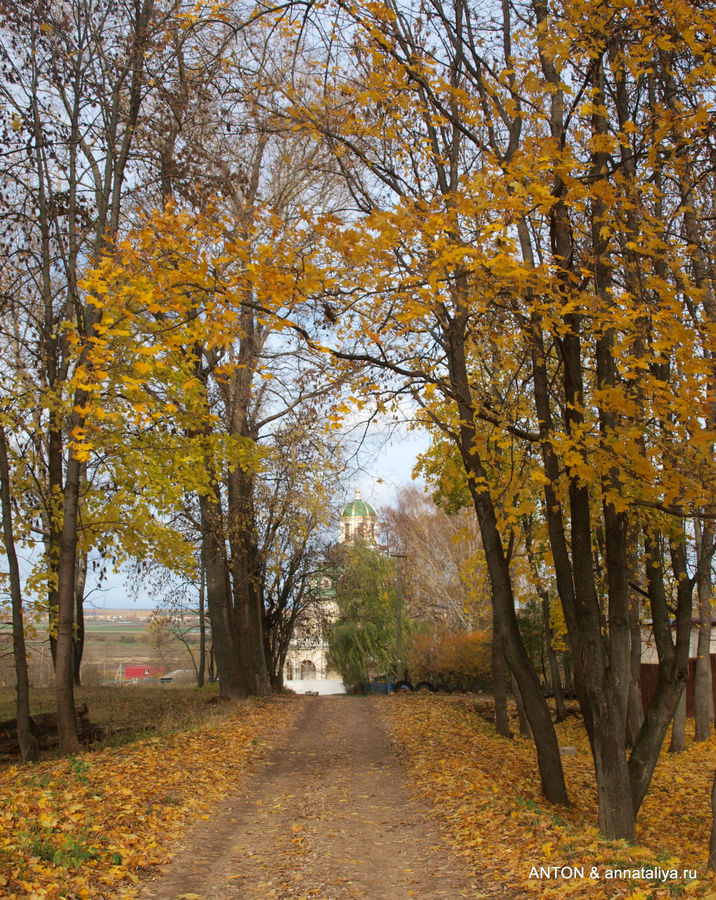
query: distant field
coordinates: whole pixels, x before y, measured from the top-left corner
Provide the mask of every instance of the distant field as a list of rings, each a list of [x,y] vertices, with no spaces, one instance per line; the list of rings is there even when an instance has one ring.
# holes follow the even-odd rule
[[[101,632],[124,633],[134,633],[143,631],[147,624],[143,622],[116,622],[96,621],[91,619],[85,622],[85,633]]]
[[[91,617],[85,621],[85,641],[81,673],[82,682],[90,687],[121,682],[125,665],[159,667],[166,673],[180,669],[193,671],[192,652],[198,663],[199,651],[199,629],[187,635],[184,643],[169,631],[157,632],[147,627],[147,622],[141,619],[102,621]],[[34,687],[45,687],[51,683],[53,673],[47,632],[38,632],[28,640],[30,681]],[[14,673],[8,632],[0,637],[0,686],[14,684]]]

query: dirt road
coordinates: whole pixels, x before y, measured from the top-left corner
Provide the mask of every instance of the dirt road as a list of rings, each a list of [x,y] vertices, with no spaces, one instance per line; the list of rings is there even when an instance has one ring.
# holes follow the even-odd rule
[[[376,703],[366,698],[337,697],[302,697],[299,715],[236,796],[228,798],[209,820],[198,823],[188,834],[172,863],[142,887],[142,900],[208,900],[290,898],[396,900],[495,896],[478,883],[441,843],[427,808],[410,797],[399,765],[376,712]]]

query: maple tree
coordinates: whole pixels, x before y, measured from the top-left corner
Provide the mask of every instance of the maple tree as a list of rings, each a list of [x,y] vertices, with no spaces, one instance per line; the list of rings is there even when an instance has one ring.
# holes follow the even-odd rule
[[[294,65],[270,26],[220,31],[218,40],[203,46],[192,66],[180,66],[176,81],[161,93],[156,117],[172,126],[152,141],[161,174],[162,202],[171,201],[135,233],[110,281],[118,322],[129,304],[136,355],[152,343],[162,366],[146,361],[134,371],[135,409],[156,409],[155,402],[141,382],[167,377],[175,383],[173,398],[161,417],[182,433],[201,474],[184,484],[196,493],[212,635],[222,696],[268,693],[279,678],[292,622],[301,605],[307,569],[308,544],[322,521],[320,505],[336,451],[320,438],[320,418],[331,424],[331,406],[341,393],[340,379],[327,372],[324,361],[285,328],[295,288],[295,272],[311,236],[301,221],[301,204],[307,199],[325,198],[324,179],[313,172],[321,153],[281,123],[275,113],[284,66]],[[177,318],[177,331],[168,335],[162,325],[167,315]],[[178,156],[180,145],[192,162]],[[198,165],[202,178],[192,180]]]
[[[121,262],[109,258],[87,275],[84,284],[93,297],[101,297],[107,332],[95,348],[92,369],[108,373],[101,389],[114,399],[102,407],[100,428],[110,416],[120,421],[132,416],[142,434],[153,440],[168,430],[175,449],[165,464],[175,467],[169,477],[176,492],[196,494],[213,647],[222,697],[243,696],[271,691],[266,649],[271,648],[272,665],[280,661],[268,633],[293,601],[291,596],[309,540],[324,518],[325,480],[339,460],[328,440],[321,452],[318,421],[341,396],[340,381],[329,379],[283,328],[281,313],[291,298],[293,276],[281,269],[281,222],[271,210],[254,209],[250,224],[211,208],[199,213],[182,212],[170,203],[120,243]],[[260,168],[264,148],[257,146],[254,164]],[[284,249],[291,259],[294,249],[288,241]],[[152,471],[142,477],[156,482]]]
[[[336,150],[337,168],[350,184],[360,222],[322,220],[331,254],[330,287],[342,339],[332,347],[337,358],[361,361],[410,391],[436,428],[456,442],[480,525],[493,596],[493,626],[525,700],[547,797],[567,801],[554,731],[517,627],[508,548],[515,529],[540,491],[554,577],[575,665],[574,678],[594,756],[600,797],[599,827],[609,836],[630,838],[686,674],[694,578],[688,571],[684,516],[709,521],[713,511],[712,312],[708,203],[699,179],[709,171],[711,99],[701,90],[710,81],[714,11],[671,3],[623,9],[538,1],[504,6],[495,19],[461,2],[420,6],[387,2],[364,8],[338,4],[350,39],[339,49],[351,65],[332,68],[321,107],[296,108],[296,119]],[[626,757],[626,736],[636,630],[630,626],[630,558],[637,561],[659,652],[659,687]],[[668,570],[675,582],[675,637],[669,622]]]
[[[28,415],[9,443],[17,484],[26,484],[23,528],[38,528],[46,549],[35,581],[45,580],[53,644],[60,648],[56,668],[63,750],[76,749],[72,689],[81,662],[83,585],[92,546],[113,564],[126,555],[167,562],[184,571],[192,567],[192,551],[183,535],[167,522],[182,506],[185,491],[197,493],[203,529],[205,566],[217,640],[222,640],[221,613],[234,602],[221,594],[227,577],[218,542],[229,534],[234,591],[243,591],[244,645],[223,647],[225,690],[246,693],[269,690],[262,638],[261,555],[257,546],[253,493],[260,455],[253,430],[278,420],[279,386],[290,374],[288,341],[268,347],[259,305],[252,307],[249,293],[231,310],[225,305],[209,327],[186,330],[153,362],[166,321],[182,313],[210,317],[222,304],[201,306],[214,289],[199,277],[192,303],[146,307],[144,332],[136,315],[143,298],[141,277],[133,295],[126,282],[144,263],[118,247],[137,211],[124,206],[128,171],[134,195],[151,207],[175,195],[211,219],[211,193],[233,214],[234,298],[262,271],[248,260],[251,241],[280,227],[280,220],[255,200],[271,180],[287,215],[303,186],[280,161],[290,142],[275,131],[247,91],[250,78],[270,84],[264,34],[257,28],[249,35],[253,13],[219,5],[192,12],[175,3],[118,4],[110,10],[79,0],[70,8],[54,9],[48,4],[17,4],[4,22],[9,38],[4,54],[5,135],[10,146],[7,191],[3,199],[12,226],[4,246],[11,274],[4,283],[3,336],[11,361],[22,366]],[[148,267],[160,273],[158,282],[183,296],[179,282],[207,248],[198,242],[168,246],[186,222],[172,223],[171,211],[161,222],[166,234]],[[128,331],[118,306],[106,315],[103,297],[116,284],[136,313]],[[233,137],[214,128],[228,116],[220,102],[233,92],[232,116],[244,116]],[[286,400],[286,413],[297,406],[307,378],[294,367],[293,396]],[[229,483],[228,533],[221,523],[222,465]],[[219,246],[221,229],[197,227],[198,238]],[[181,146],[200,166],[182,179]],[[139,213],[137,244],[156,236]],[[228,674],[252,658],[240,689]],[[225,435],[216,427],[215,404],[224,406]],[[35,203],[41,211],[34,232],[26,212]],[[266,414],[259,424],[248,421],[261,403]],[[258,358],[266,351],[274,361],[272,374]],[[282,275],[265,289],[280,295]],[[26,331],[23,314],[27,309],[35,330]],[[290,147],[294,164],[305,141]],[[208,497],[210,483],[219,495],[219,506]],[[232,348],[219,332],[238,337]],[[40,360],[39,379],[33,379],[34,359]],[[165,268],[175,260],[174,282]],[[125,280],[110,276],[124,266]],[[157,172],[160,195],[152,187]],[[250,57],[258,67],[243,67]],[[233,364],[231,383],[224,377]]]

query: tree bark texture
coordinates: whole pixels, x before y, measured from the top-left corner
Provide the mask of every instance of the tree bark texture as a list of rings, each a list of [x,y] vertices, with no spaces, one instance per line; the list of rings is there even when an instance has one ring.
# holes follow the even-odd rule
[[[514,676],[512,676],[512,688],[518,715],[519,727],[521,736],[528,739],[532,738],[532,734],[519,686]]]
[[[684,687],[675,709],[672,721],[672,729],[669,750],[670,753],[679,753],[684,751],[686,747],[686,687]]]
[[[695,741],[707,741],[711,735],[714,717],[714,704],[711,659],[711,642],[713,607],[712,598],[711,568],[714,548],[714,529],[710,523],[702,526],[698,521],[695,525],[696,534],[697,564],[696,582],[698,605],[698,633],[694,680],[694,701]]]
[[[493,690],[495,709],[495,726],[498,733],[508,738],[513,738],[509,723],[505,669],[505,661],[502,652],[502,646],[494,626],[491,644]]]
[[[23,761],[33,761],[39,758],[39,744],[31,729],[30,712],[30,695],[24,627],[22,596],[19,567],[14,538],[10,481],[10,471],[5,428],[0,424],[0,502],[2,510],[2,530],[3,542],[8,562],[12,611],[12,633],[14,662],[16,677],[16,724],[18,744]]]
[[[251,680],[247,675],[246,667],[247,651],[240,643],[241,632],[233,606],[229,566],[223,529],[220,504],[216,499],[208,496],[200,496],[200,503],[204,562],[206,567],[207,602],[212,633],[213,649],[217,675],[220,687],[220,696],[224,699],[244,698],[251,695]]]

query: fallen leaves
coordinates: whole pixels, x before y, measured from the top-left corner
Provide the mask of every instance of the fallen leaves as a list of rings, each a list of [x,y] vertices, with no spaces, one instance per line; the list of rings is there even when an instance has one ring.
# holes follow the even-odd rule
[[[132,885],[144,869],[168,861],[171,843],[179,836],[188,820],[205,815],[212,805],[236,789],[268,735],[289,720],[292,706],[278,701],[237,703],[231,713],[197,729],[159,736],[120,747],[30,766],[12,766],[0,773],[3,810],[0,814],[0,883],[4,897],[73,898],[134,897]]]
[[[506,741],[476,715],[465,698],[419,695],[375,700],[392,727],[395,740],[415,791],[433,804],[445,824],[454,848],[486,889],[498,885],[504,896],[650,900],[672,897],[716,898],[716,881],[705,870],[709,788],[716,762],[716,738],[676,755],[663,753],[650,792],[638,820],[638,845],[603,842],[596,831],[596,796],[591,759],[579,723],[573,719],[558,728],[561,743],[575,748],[575,755],[563,759],[572,805],[568,810],[548,805],[541,797],[532,743],[522,740]],[[3,897],[84,898],[135,897],[137,880],[151,867],[168,861],[172,843],[188,822],[208,817],[214,804],[237,788],[268,737],[286,723],[297,705],[278,701],[239,704],[229,716],[196,729],[152,738],[122,747],[32,766],[7,768],[0,776],[4,804],[0,816],[0,893]],[[289,826],[286,859],[293,865],[313,835],[306,822],[293,820]],[[285,793],[265,807],[271,815],[292,798]],[[329,830],[333,814],[327,807],[320,828]],[[364,827],[379,828],[363,817]],[[682,877],[692,869],[696,878]]]
[[[431,802],[446,825],[451,842],[482,882],[503,885],[509,896],[537,896],[549,898],[626,898],[641,900],[683,896],[703,898],[715,896],[716,879],[706,871],[710,788],[716,763],[716,740],[690,745],[686,752],[674,755],[663,752],[637,824],[637,845],[602,840],[597,832],[597,800],[592,761],[580,722],[572,719],[558,726],[560,743],[577,749],[575,755],[562,759],[572,806],[569,810],[547,804],[541,795],[533,744],[524,740],[509,741],[497,735],[493,726],[474,715],[466,698],[415,695],[388,699],[380,704],[416,793]]]

